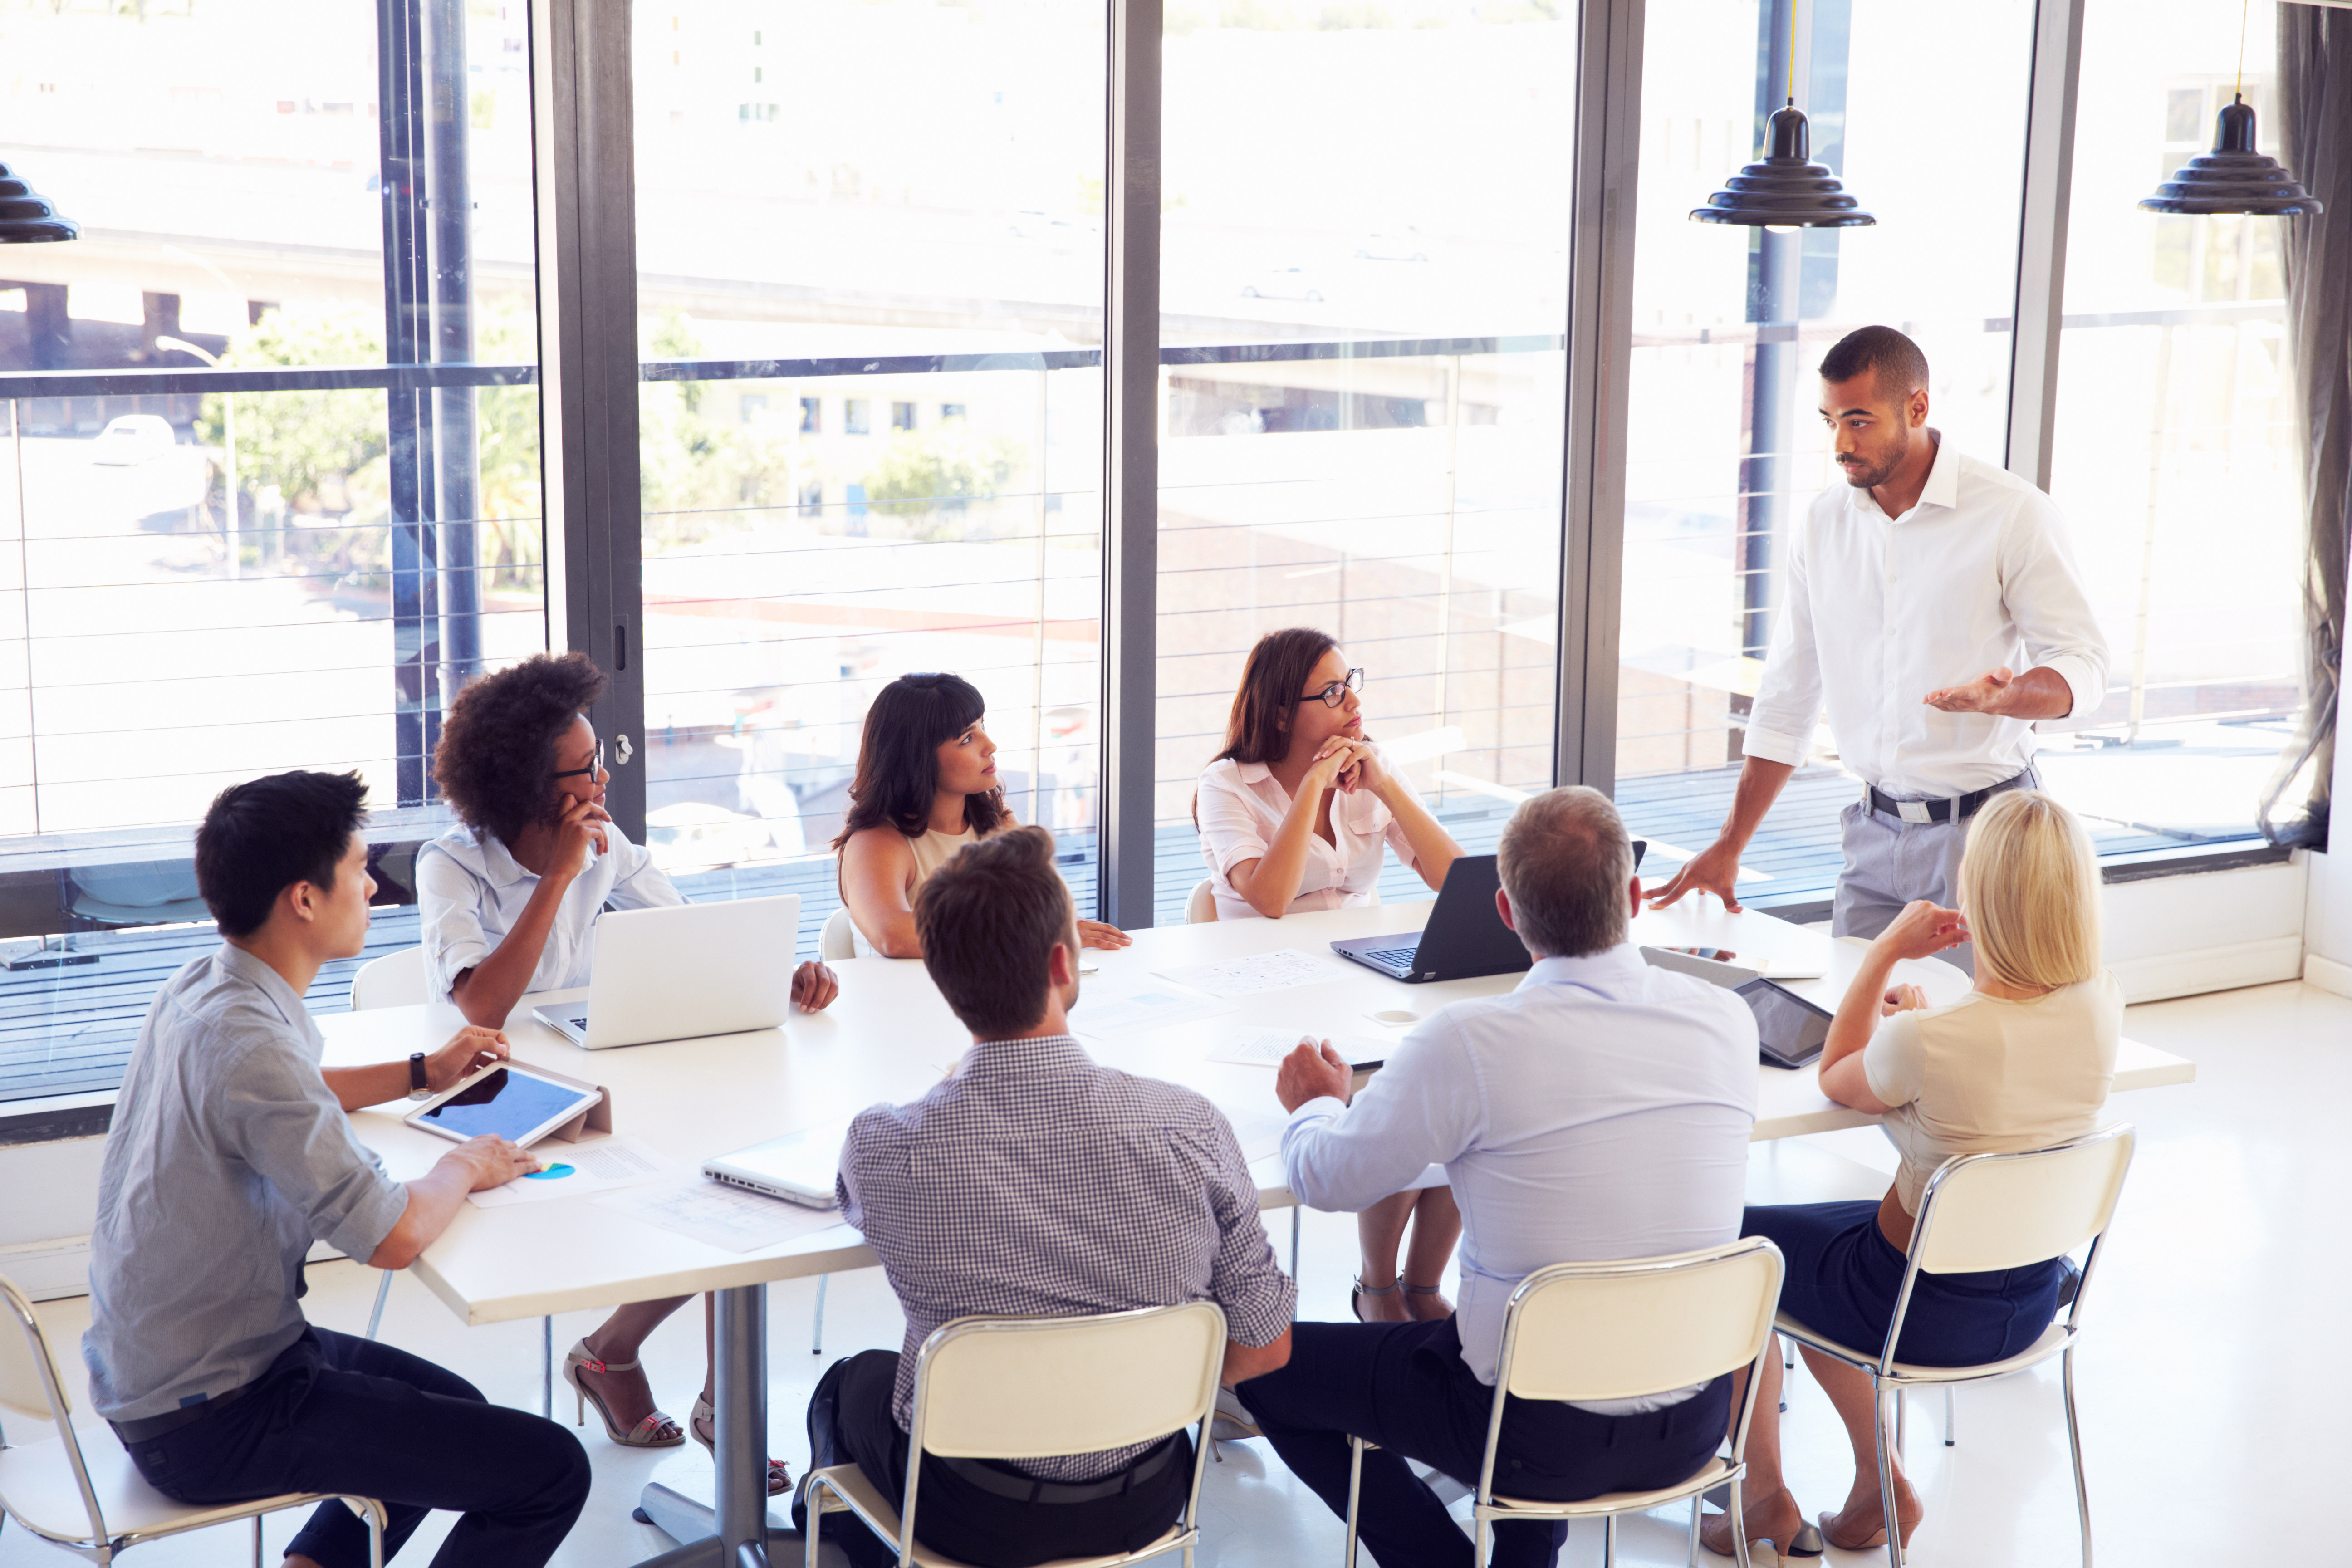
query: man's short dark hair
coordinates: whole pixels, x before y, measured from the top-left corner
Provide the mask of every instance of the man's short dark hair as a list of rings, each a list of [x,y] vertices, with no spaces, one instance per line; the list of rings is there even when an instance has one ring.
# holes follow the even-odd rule
[[[308,881],[325,892],[333,889],[337,868],[366,816],[366,785],[356,772],[341,773],[292,771],[231,785],[214,798],[196,834],[194,868],[200,892],[225,936],[247,937],[265,924],[279,893],[294,882]]]
[[[1927,358],[1915,342],[1900,331],[1885,326],[1874,325],[1854,330],[1833,345],[1820,365],[1820,377],[1832,384],[1845,383],[1867,371],[1875,372],[1875,389],[1898,401],[1929,385],[1929,369]]]
[[[1606,951],[1626,941],[1629,923],[1628,889],[1634,870],[1631,844],[1619,814],[1605,795],[1585,786],[1563,786],[1537,795],[1522,804],[1506,826],[1497,847],[1497,872],[1510,902],[1514,925],[1531,952],[1538,956],[1582,956]]]
[[[1075,944],[1074,912],[1066,886],[1055,868],[1054,840],[1045,828],[1027,826],[1003,830],[962,849],[921,884],[915,900],[914,916],[927,969],[950,1008],[979,1040],[1015,1037],[1035,1026],[1045,1015],[1050,979],[1050,952],[1058,943]]]

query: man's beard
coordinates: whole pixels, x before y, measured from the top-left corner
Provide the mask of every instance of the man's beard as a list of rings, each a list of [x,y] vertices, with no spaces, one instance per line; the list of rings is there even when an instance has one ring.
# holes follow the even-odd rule
[[[1862,461],[1851,466],[1843,459],[1839,459],[1839,466],[1851,488],[1874,489],[1888,480],[1907,455],[1911,438],[1906,428],[1900,433],[1900,444],[1885,463],[1874,466]]]

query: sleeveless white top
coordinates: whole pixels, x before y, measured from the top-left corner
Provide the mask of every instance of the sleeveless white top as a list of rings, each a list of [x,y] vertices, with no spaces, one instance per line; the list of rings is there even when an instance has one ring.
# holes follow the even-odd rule
[[[968,827],[961,833],[950,835],[929,829],[921,836],[907,841],[915,859],[917,871],[914,886],[908,889],[909,899],[925,880],[963,847],[978,841],[978,835]],[[877,956],[877,951],[861,930],[856,927],[853,913],[852,929],[855,952],[860,957]]]

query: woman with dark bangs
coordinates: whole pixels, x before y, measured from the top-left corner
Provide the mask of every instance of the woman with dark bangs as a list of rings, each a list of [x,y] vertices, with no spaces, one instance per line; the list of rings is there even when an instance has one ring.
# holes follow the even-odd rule
[[[440,732],[435,778],[461,823],[419,851],[416,879],[427,984],[436,997],[453,1000],[472,1024],[499,1029],[525,994],[589,984],[595,923],[603,910],[679,905],[684,900],[645,847],[628,840],[606,812],[604,751],[585,711],[604,692],[608,678],[583,654],[541,655],[474,680],[459,693]],[[562,1371],[583,1409],[593,1402],[614,1443],[641,1448],[679,1446],[688,1435],[656,1405],[637,1357],[643,1341],[688,1297],[625,1305],[568,1352]],[[821,1010],[837,994],[836,978],[823,963],[808,963],[794,972],[792,998],[804,1012]],[[715,1441],[709,1372],[688,1429],[707,1448]],[[779,1493],[790,1483],[782,1462],[770,1461],[770,1492]]]
[[[951,673],[919,673],[899,677],[877,693],[866,717],[847,816],[836,839],[838,889],[856,931],[858,955],[919,959],[923,954],[913,915],[914,894],[922,882],[962,847],[1016,823],[995,773],[996,747],[982,728],[985,702],[976,687]],[[1124,948],[1131,939],[1107,923],[1080,919],[1076,923],[1082,946]]]

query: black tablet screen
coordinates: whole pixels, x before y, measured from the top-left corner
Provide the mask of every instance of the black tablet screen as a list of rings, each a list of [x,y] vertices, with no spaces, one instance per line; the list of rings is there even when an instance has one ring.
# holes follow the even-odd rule
[[[488,1133],[517,1142],[570,1106],[581,1106],[582,1090],[499,1068],[463,1091],[422,1115],[419,1121],[464,1139]]]
[[[1788,1068],[1801,1067],[1816,1059],[1822,1051],[1832,1017],[1829,1014],[1803,1001],[1771,981],[1758,978],[1738,987],[1737,991],[1757,1016],[1762,1058],[1774,1065]]]

